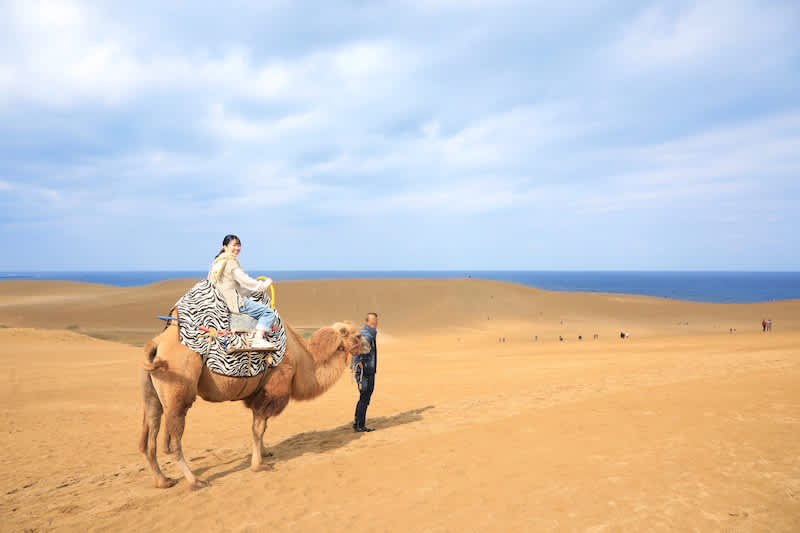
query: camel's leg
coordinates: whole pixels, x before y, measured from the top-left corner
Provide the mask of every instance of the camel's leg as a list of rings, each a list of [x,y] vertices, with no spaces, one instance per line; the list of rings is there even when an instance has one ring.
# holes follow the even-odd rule
[[[270,469],[267,465],[262,464],[263,434],[264,435],[267,425],[267,417],[258,414],[254,408],[253,413],[253,417],[252,430],[253,442],[251,466],[251,470],[256,471],[260,471]]]
[[[197,385],[202,368],[202,360],[187,348],[182,348],[182,352],[165,354],[165,358],[169,357],[169,373],[152,375],[153,383],[164,410],[164,428],[169,451],[174,450],[176,462],[179,466],[192,489],[208,486],[196,478],[187,463],[182,450],[182,440],[187,412],[195,400],[197,393]]]
[[[185,419],[189,406],[181,406],[176,409],[171,409],[166,412],[165,419],[165,428],[169,433],[173,445],[175,449],[175,456],[176,462],[181,469],[188,483],[193,490],[208,486],[208,482],[198,480],[191,470],[184,456],[182,449],[182,437],[185,426]]]
[[[144,407],[142,431],[139,444],[139,450],[146,458],[153,474],[155,486],[159,488],[167,488],[172,486],[178,481],[167,477],[162,473],[157,460],[157,438],[160,427],[163,408],[154,387],[149,373],[143,371],[141,381],[143,392]]]

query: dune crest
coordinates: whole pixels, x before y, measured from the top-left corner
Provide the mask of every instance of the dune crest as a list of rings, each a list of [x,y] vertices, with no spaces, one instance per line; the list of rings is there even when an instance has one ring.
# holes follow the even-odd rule
[[[765,317],[784,330],[800,330],[800,300],[750,304],[704,304],[633,295],[551,292],[509,283],[472,279],[344,279],[276,283],[281,315],[297,328],[316,329],[345,317],[359,324],[370,309],[380,313],[383,332],[392,335],[400,335],[412,330],[421,334],[490,335],[538,336],[543,340],[565,334],[572,338],[592,338],[595,333],[607,338],[624,330],[634,330],[637,336],[669,335],[726,332],[733,328],[740,332],[756,330]],[[177,279],[144,286],[123,288],[73,282],[9,281],[0,282],[0,325],[46,329],[68,329],[100,338],[141,345],[148,341],[163,325],[155,316],[167,314],[171,307],[195,283],[195,279]]]

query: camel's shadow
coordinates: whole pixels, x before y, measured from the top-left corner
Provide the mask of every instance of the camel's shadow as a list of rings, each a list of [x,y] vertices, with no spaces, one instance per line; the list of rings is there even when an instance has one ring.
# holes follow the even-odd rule
[[[270,467],[277,463],[285,462],[308,453],[324,453],[345,446],[354,440],[363,437],[364,433],[355,432],[350,424],[345,424],[329,430],[305,432],[291,437],[266,449],[263,454]],[[401,425],[422,421],[424,412],[435,407],[431,405],[388,416],[369,419],[369,426],[378,431]],[[242,457],[226,462],[231,467],[213,474],[206,479],[210,482],[249,468],[251,459],[249,453]],[[221,465],[214,465],[203,468],[199,468],[195,473],[199,475]]]

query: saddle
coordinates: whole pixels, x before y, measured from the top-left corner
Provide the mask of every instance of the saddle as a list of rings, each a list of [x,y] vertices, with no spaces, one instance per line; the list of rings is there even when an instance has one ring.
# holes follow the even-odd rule
[[[202,280],[190,289],[176,304],[178,313],[179,341],[202,356],[204,364],[215,373],[231,377],[252,377],[260,374],[270,367],[277,366],[284,358],[286,346],[286,334],[279,313],[275,309],[275,330],[267,332],[268,340],[278,348],[272,349],[252,349],[248,339],[249,333],[256,329],[257,320],[247,315],[230,312],[221,294],[208,280]],[[269,305],[269,297],[262,292],[252,295],[253,299]]]

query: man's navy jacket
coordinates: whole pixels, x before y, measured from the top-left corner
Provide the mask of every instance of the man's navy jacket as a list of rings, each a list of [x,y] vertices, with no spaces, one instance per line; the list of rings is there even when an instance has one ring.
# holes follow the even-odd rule
[[[368,342],[370,346],[369,352],[360,355],[359,358],[363,364],[364,372],[368,374],[372,374],[376,373],[377,367],[377,348],[376,343],[377,329],[365,324],[360,332]]]

